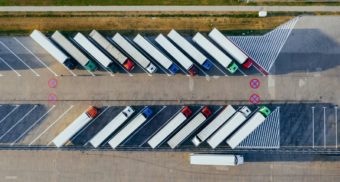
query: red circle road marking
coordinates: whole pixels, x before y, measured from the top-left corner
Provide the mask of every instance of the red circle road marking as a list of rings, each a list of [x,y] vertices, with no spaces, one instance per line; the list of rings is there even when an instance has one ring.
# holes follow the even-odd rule
[[[252,89],[258,89],[260,87],[260,83],[259,79],[254,79],[250,80],[249,84]]]
[[[253,104],[257,104],[260,103],[260,96],[257,94],[252,94],[249,98],[249,102]]]
[[[58,83],[57,79],[53,78],[48,81],[48,86],[51,88],[56,88]]]
[[[51,92],[48,96],[48,101],[54,103],[57,101],[57,97],[56,94],[52,93]]]

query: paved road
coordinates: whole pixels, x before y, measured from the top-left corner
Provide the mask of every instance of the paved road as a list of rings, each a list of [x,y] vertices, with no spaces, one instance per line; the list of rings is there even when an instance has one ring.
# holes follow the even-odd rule
[[[157,181],[224,181],[257,181],[261,182],[278,181],[338,181],[340,180],[339,172],[340,162],[328,161],[319,162],[321,156],[315,156],[310,158],[311,162],[275,162],[247,163],[241,166],[235,167],[189,166],[188,153],[146,152],[84,152],[36,151],[0,151],[0,181],[23,181],[27,182],[46,181],[61,181],[65,182],[72,181],[103,181],[146,181],[150,182]],[[246,161],[252,157],[245,156]]]
[[[278,12],[283,11],[288,12],[286,11],[295,12],[297,11],[302,12],[331,12],[340,11],[340,6],[1,6],[0,11],[20,11],[25,12],[32,11],[30,12],[39,11],[216,11],[214,12],[221,11],[255,11],[264,10]]]

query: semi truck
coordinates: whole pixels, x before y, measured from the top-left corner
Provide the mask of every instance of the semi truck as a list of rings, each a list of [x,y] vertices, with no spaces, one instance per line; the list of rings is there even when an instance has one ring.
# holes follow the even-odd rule
[[[248,69],[252,66],[253,60],[248,56],[238,47],[231,41],[218,30],[219,29],[214,28],[208,35],[211,39],[217,43],[220,47],[228,53],[240,64],[245,68]]]
[[[60,133],[55,137],[52,141],[58,148],[62,146],[68,141],[81,129],[87,124],[95,117],[97,116],[97,110],[95,107],[91,106],[86,110],[86,111],[79,116],[69,125]]]
[[[165,68],[172,74],[176,74],[179,70],[178,66],[174,64],[171,60],[162,53],[154,46],[142,36],[139,34],[132,40],[147,53],[155,60],[159,63]]]
[[[152,148],[156,148],[157,146],[161,144],[161,142],[165,140],[170,134],[174,132],[174,130],[178,127],[188,118],[192,115],[192,113],[191,109],[187,106],[186,106],[176,115],[162,128],[149,140],[148,139],[148,143]]]
[[[167,142],[169,146],[173,149],[179,145],[193,132],[206,121],[209,116],[211,116],[212,112],[210,110],[206,105],[194,118],[180,130]]]
[[[43,48],[55,59],[59,62],[64,65],[69,69],[75,69],[76,65],[77,64],[73,61],[65,54],[58,48],[43,34],[39,31],[38,30],[34,30],[30,35],[31,38]]]
[[[95,30],[93,30],[89,35],[96,43],[106,51],[126,69],[126,70],[131,71],[134,67],[135,66],[133,61],[127,57],[120,51],[115,47],[104,37],[101,34]]]
[[[114,118],[102,129],[90,140],[91,145],[96,148],[100,145],[114,132],[124,123],[127,121],[134,112],[134,110],[132,107],[128,106]]]
[[[69,40],[63,35],[58,31],[56,31],[52,34],[51,39],[59,45],[65,51],[79,63],[87,70],[93,72],[91,71],[95,71],[97,68],[96,62],[90,59],[81,52],[77,47],[72,44],[70,40]]]
[[[212,64],[210,60],[198,50],[187,40],[183,37],[177,32],[173,29],[166,35],[179,47],[185,52],[205,69],[208,70],[209,70],[212,68]]]
[[[160,34],[156,37],[155,41],[167,52],[181,65],[188,71],[191,76],[193,76],[197,74],[197,69],[194,65],[192,61],[179,50],[164,36],[161,34]]]
[[[151,117],[153,113],[152,109],[149,107],[147,107],[139,114],[122,129],[108,142],[110,146],[114,149],[126,139],[136,130],[144,123],[148,120],[147,119]]]
[[[193,41],[200,47],[205,51],[219,63],[231,73],[233,74],[238,70],[238,66],[225,54],[200,33],[199,32],[193,37]]]
[[[152,65],[151,61],[147,58],[138,50],[129,42],[123,36],[118,33],[116,33],[112,38],[113,41],[129,55],[138,63],[145,69],[150,73],[153,73],[157,71],[157,67],[153,64]]]
[[[108,57],[100,50],[87,38],[81,33],[77,33],[74,37],[73,39],[87,52],[101,64],[104,68],[113,73],[116,71],[116,68],[114,64],[110,58]]]
[[[223,109],[217,116],[216,118],[215,118],[192,139],[192,143],[197,147],[198,146],[207,139],[219,128],[234,114],[235,114],[236,110],[230,105],[229,105]]]
[[[230,137],[226,140],[226,143],[233,149],[235,148],[248,136],[260,125],[261,125],[270,114],[271,113],[270,109],[265,106],[262,106],[259,110],[258,112],[257,112],[243,125]]]
[[[210,146],[210,147],[214,149],[233,132],[242,124],[251,113],[250,109],[248,107],[244,106],[238,111],[224,124],[207,140],[207,142]]]
[[[239,155],[218,154],[217,154],[190,154],[190,164],[195,165],[208,165],[227,166],[236,166],[244,163],[244,159],[243,156]]]

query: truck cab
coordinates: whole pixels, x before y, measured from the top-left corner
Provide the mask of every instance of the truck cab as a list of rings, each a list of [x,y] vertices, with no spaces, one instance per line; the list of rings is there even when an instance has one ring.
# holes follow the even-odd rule
[[[193,114],[192,113],[191,109],[187,106],[183,108],[181,112],[188,118],[189,117]]]
[[[228,64],[227,70],[231,73],[234,74],[238,69],[238,67],[236,63],[232,62],[229,66]]]
[[[247,58],[246,60],[242,65],[245,69],[249,69],[252,65],[253,64],[253,60],[251,58]]]
[[[97,109],[95,107],[91,106],[87,109],[86,114],[91,118],[93,118],[97,116]]]
[[[130,59],[127,59],[125,63],[123,64],[124,68],[128,70],[129,71],[131,71],[135,66],[134,62]]]
[[[147,118],[151,117],[153,113],[152,109],[150,107],[146,107],[143,112],[144,117]]]
[[[169,67],[169,71],[170,71],[172,75],[174,75],[179,71],[179,67],[177,65],[173,64]]]
[[[268,117],[270,115],[271,111],[268,107],[264,106],[262,106],[259,110],[259,111],[264,117]]]
[[[194,66],[192,66],[188,71],[191,76],[194,76],[198,74],[197,68]]]
[[[122,112],[127,118],[131,116],[134,112],[134,109],[132,107],[128,106],[122,111]]]
[[[210,70],[211,69],[213,65],[211,61],[209,59],[205,59],[207,60],[202,64],[203,68],[207,69],[205,70]]]
[[[115,73],[117,70],[115,65],[113,65],[115,64],[111,62],[107,67],[107,68],[110,72]]]
[[[157,71],[157,67],[151,63],[146,67],[146,69],[149,73],[153,73]]]
[[[86,69],[92,72],[96,70],[97,70],[98,67],[97,66],[95,62],[91,60],[88,60],[87,64],[85,66]]]
[[[240,110],[241,113],[246,117],[251,114],[251,110],[246,106],[243,106]]]
[[[64,62],[64,64],[68,69],[72,70],[76,68],[77,64],[74,60],[68,59]]]
[[[201,111],[202,114],[207,118],[213,113],[211,111],[206,105]]]

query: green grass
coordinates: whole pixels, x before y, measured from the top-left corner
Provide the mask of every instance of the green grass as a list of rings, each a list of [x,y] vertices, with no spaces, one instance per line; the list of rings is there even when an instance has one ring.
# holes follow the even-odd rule
[[[289,5],[294,6],[311,5],[340,5],[340,2],[323,2],[325,3],[317,2],[310,2],[302,0],[298,0],[295,2],[286,2],[283,0],[280,2],[256,2],[246,3],[241,0],[0,0],[0,6],[23,6],[27,5],[38,6],[38,5],[42,6],[44,5],[49,6],[54,5],[58,6],[65,5]]]

